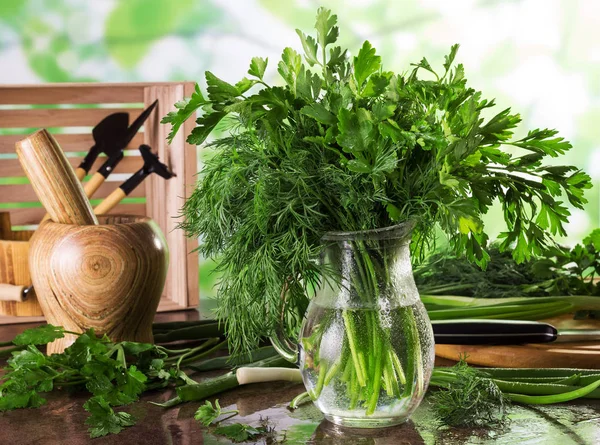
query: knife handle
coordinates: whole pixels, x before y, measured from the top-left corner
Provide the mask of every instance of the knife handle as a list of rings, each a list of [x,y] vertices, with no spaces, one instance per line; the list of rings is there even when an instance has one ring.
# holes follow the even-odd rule
[[[469,320],[445,320],[432,322],[435,341],[438,344],[481,345],[507,345],[529,343],[544,343],[556,341],[558,334],[557,328],[549,324],[531,321],[497,320]]]

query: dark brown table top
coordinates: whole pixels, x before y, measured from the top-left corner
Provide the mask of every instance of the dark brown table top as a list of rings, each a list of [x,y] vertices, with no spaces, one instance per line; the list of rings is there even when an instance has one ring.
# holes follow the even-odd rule
[[[588,401],[550,406],[532,407],[513,406],[506,426],[493,429],[460,429],[444,427],[435,418],[430,401],[426,399],[407,424],[397,427],[375,430],[342,429],[325,421],[319,411],[310,403],[293,412],[286,408],[292,398],[303,391],[302,385],[287,383],[266,383],[246,386],[218,396],[222,409],[238,409],[241,414],[223,424],[238,422],[258,425],[261,419],[268,418],[269,424],[274,427],[279,439],[286,438],[285,444],[382,444],[386,445],[437,444],[584,445],[600,444],[600,402]],[[146,402],[167,400],[173,393],[157,392],[145,395],[140,402],[125,408],[137,419],[137,424],[116,435],[90,440],[84,423],[87,415],[82,406],[87,398],[84,394],[72,395],[65,393],[50,395],[47,405],[37,409],[19,410],[0,414],[0,444],[23,445],[138,444],[150,445],[227,444],[229,440],[217,437],[192,418],[200,403],[190,403],[171,409],[164,409]],[[0,341],[11,338],[21,327],[0,326]],[[256,443],[267,443],[263,440]]]

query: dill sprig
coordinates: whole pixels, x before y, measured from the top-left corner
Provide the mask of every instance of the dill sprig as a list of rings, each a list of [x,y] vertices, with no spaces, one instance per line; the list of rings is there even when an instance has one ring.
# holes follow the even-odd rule
[[[482,371],[469,366],[463,357],[459,362],[450,368],[437,368],[432,377],[431,385],[442,388],[432,394],[431,402],[438,418],[447,425],[465,427],[486,427],[501,424],[505,421],[510,402],[502,392],[496,383]]]

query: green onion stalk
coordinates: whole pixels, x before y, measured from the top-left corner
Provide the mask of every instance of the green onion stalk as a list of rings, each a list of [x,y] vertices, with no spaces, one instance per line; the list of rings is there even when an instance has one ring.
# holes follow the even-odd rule
[[[424,310],[412,278],[406,226],[396,226],[395,231],[400,227],[404,236],[399,237],[388,229],[382,229],[384,238],[370,238],[361,234],[377,233],[382,231],[360,232],[353,234],[333,234],[324,238],[327,245],[324,251],[324,283],[311,303],[301,335],[301,364],[310,396],[324,412],[349,417],[373,416],[378,411],[386,411],[389,417],[405,417],[417,406],[425,391],[432,363],[433,343],[430,330],[426,329]],[[403,406],[407,413],[398,413],[394,406]],[[422,335],[428,335],[430,341],[422,342]],[[423,353],[428,346],[431,353]],[[384,416],[380,413],[374,417]]]
[[[421,299],[427,309],[430,320],[473,319],[501,319],[524,320],[539,320],[584,310],[600,310],[600,298],[592,296],[575,296],[532,297],[492,298],[488,299],[446,295],[421,295]]]

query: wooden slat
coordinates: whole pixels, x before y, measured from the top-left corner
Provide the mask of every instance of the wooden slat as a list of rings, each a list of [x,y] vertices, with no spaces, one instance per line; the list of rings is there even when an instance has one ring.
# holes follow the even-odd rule
[[[188,306],[198,308],[200,299],[199,290],[199,253],[195,250],[198,246],[198,238],[191,237],[187,239],[187,280]],[[190,196],[193,191],[197,179],[196,175],[198,171],[197,158],[197,146],[190,144],[186,141],[184,147],[185,160],[184,165],[185,170],[184,177],[184,188],[186,200]],[[195,119],[196,115],[194,113],[183,125],[183,134],[186,139],[196,125]],[[184,97],[190,97],[194,91],[195,83],[184,83]]]
[[[141,113],[142,108],[112,108],[60,109],[52,108],[50,109],[20,109],[0,110],[0,128],[23,128],[38,127],[42,128],[57,127],[95,126],[104,118],[109,115],[118,112],[128,112],[130,115],[130,123]]]
[[[42,208],[28,208],[26,209],[10,209],[11,217],[11,221],[13,225],[37,225],[45,214],[45,210]],[[141,215],[145,215],[145,204],[139,204],[120,204],[108,214],[122,214]]]
[[[149,104],[158,99],[157,113],[153,113],[148,120],[148,131],[145,131],[145,143],[154,148],[162,162],[166,163],[177,175],[167,181],[154,175],[146,181],[147,214],[157,222],[165,234],[170,249],[170,264],[164,294],[182,307],[189,307],[190,301],[188,290],[188,246],[185,234],[178,226],[180,221],[181,209],[185,201],[186,193],[186,163],[190,164],[191,168],[195,168],[196,159],[195,152],[186,152],[185,135],[181,131],[169,146],[165,141],[169,127],[159,124],[160,117],[175,109],[173,104],[184,98],[184,84],[173,86],[150,86],[145,91],[145,104]]]
[[[143,89],[150,86],[160,86],[179,85],[181,82],[139,82],[137,83],[60,83],[38,84],[17,84],[0,86],[0,104],[16,105],[21,104],[79,104],[102,103],[143,103]],[[193,85],[192,81],[185,83]]]
[[[95,144],[91,132],[88,134],[52,134],[65,152],[86,152]],[[23,134],[19,135],[0,135],[0,153],[15,153],[15,143],[20,140],[24,139],[26,135]],[[143,143],[144,139],[143,133],[139,132],[134,137],[128,146],[128,149],[136,149]],[[2,163],[0,163],[0,173],[4,176],[8,176],[2,172]]]
[[[22,104],[90,104],[113,103],[135,103],[143,101],[143,87],[135,84],[118,85],[110,87],[99,88],[97,84],[87,84],[74,88],[60,85],[26,86],[7,86],[0,88],[0,104],[9,104],[13,105]],[[33,88],[36,94],[31,94]]]
[[[0,161],[0,175],[3,177],[24,177],[25,175],[18,159],[4,159]],[[125,156],[122,161],[118,164],[113,173],[133,173],[140,169],[143,165],[142,156]],[[90,171],[90,174],[94,173],[106,160],[106,156],[101,156],[96,161]],[[75,169],[81,161],[81,158],[68,158],[69,161]],[[0,193],[0,202],[2,196]]]
[[[0,185],[0,202],[6,203],[37,202],[38,199],[31,184],[23,184],[21,185]],[[93,199],[105,198],[106,197],[119,186],[119,183],[113,182],[106,182],[101,185],[93,196]],[[128,196],[131,197],[141,197],[145,196],[145,188],[140,186],[133,190]]]

